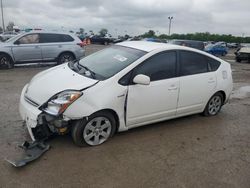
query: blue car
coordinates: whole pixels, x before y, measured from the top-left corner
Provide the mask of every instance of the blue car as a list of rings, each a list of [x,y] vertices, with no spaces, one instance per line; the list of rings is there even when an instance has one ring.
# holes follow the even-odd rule
[[[205,47],[205,51],[209,53],[214,55],[218,55],[225,56],[228,52],[228,51],[227,47],[226,47],[222,45],[208,45]]]

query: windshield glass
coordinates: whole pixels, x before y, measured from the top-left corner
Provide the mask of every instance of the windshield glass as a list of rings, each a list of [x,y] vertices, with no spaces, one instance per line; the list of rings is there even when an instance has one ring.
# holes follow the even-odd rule
[[[6,43],[15,41],[15,40],[19,38],[22,34],[17,34],[19,35],[14,36],[9,39],[5,41]]]
[[[79,61],[79,67],[81,67],[78,72],[83,75],[86,76],[91,77],[95,79],[102,80],[109,78],[117,73],[141,57],[146,54],[146,52],[139,50],[131,48],[115,45],[113,46],[105,49],[98,52],[92,54],[84,58]]]

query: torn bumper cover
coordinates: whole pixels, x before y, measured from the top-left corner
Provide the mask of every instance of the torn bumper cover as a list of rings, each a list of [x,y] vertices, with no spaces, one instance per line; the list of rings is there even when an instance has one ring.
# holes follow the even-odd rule
[[[32,142],[25,141],[21,146],[24,152],[22,156],[18,157],[15,159],[5,159],[10,163],[16,167],[20,167],[25,165],[30,162],[38,158],[47,151],[48,151],[50,147],[45,141],[53,135],[56,134],[65,134],[68,130],[68,121],[64,121],[62,117],[57,117],[49,115],[39,110],[35,104],[31,104],[30,102],[26,101],[22,92],[19,109],[21,116],[25,123],[29,132]]]

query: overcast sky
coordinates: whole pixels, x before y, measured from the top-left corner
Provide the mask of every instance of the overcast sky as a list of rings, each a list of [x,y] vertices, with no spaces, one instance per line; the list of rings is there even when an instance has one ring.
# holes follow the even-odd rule
[[[224,34],[231,34],[241,36],[250,36],[250,0],[3,0],[5,25],[10,21],[12,21],[21,28],[30,27],[38,27],[49,30],[58,30],[63,27],[65,31],[72,30],[76,30],[81,27],[87,31],[91,30],[98,31],[102,28],[107,28],[111,34],[123,34],[127,33],[131,35],[135,35],[143,33],[151,29],[159,32],[159,34],[168,33],[168,16],[174,16],[171,33],[182,33],[205,32]]]

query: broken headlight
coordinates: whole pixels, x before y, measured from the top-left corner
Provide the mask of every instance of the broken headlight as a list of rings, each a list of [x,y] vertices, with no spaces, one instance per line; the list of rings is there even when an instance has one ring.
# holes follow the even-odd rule
[[[69,91],[64,91],[54,96],[44,105],[43,104],[42,110],[51,115],[56,115],[56,116],[61,114],[76,100],[81,96],[82,96],[82,92],[78,91],[74,91],[68,90]]]

